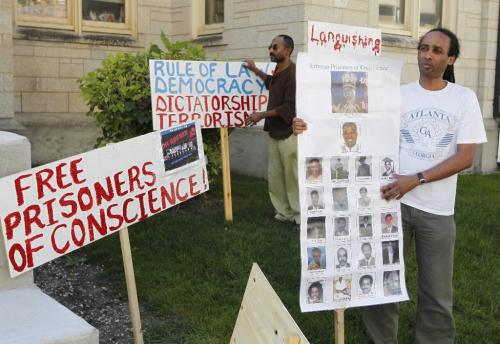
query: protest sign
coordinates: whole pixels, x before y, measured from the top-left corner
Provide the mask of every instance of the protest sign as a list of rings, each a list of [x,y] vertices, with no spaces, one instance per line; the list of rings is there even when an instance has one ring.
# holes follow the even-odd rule
[[[266,110],[268,94],[263,81],[243,66],[242,62],[188,61],[158,60],[150,60],[150,71],[153,123],[154,130],[164,129],[188,121],[198,121],[202,128],[213,128],[244,127],[246,118],[253,112]],[[269,74],[274,67],[274,63],[256,63],[258,68]]]
[[[310,53],[348,53],[360,55],[380,55],[382,46],[381,30],[377,29],[344,25],[339,24],[313,21],[308,21],[308,30],[307,51]]]
[[[183,125],[141,136],[19,173],[0,179],[0,188],[2,195],[0,202],[0,224],[8,257],[10,273],[13,277],[95,241],[127,226],[140,221],[208,190],[208,184],[200,127],[192,122]]]
[[[308,124],[308,129],[298,137],[299,185],[301,213],[301,241],[302,273],[300,293],[301,311],[311,311],[337,309],[402,301],[408,299],[405,286],[400,205],[398,201],[384,201],[380,195],[380,187],[391,180],[392,174],[398,170],[400,105],[400,80],[401,62],[380,57],[347,55],[342,54],[316,55],[303,53],[298,55],[297,70],[297,111]]]

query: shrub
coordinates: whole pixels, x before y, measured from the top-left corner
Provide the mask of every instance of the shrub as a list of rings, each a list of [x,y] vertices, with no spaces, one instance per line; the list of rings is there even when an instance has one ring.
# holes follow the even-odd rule
[[[206,55],[202,47],[187,41],[170,42],[162,31],[161,40],[164,46],[164,51],[154,44],[146,51],[134,53],[119,53],[109,56],[102,62],[102,66],[79,79],[81,95],[89,107],[87,114],[94,119],[103,134],[97,139],[96,148],[111,142],[117,142],[147,133],[152,130],[152,115],[149,70],[148,63],[149,59],[188,60],[206,60]],[[219,146],[220,138],[218,130],[208,129],[203,131],[204,150],[208,160],[207,167],[210,175],[217,175],[220,169],[221,161]]]

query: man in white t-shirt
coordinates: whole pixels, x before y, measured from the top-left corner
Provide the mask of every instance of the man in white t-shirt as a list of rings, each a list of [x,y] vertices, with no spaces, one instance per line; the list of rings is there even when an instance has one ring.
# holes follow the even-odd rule
[[[418,47],[419,80],[402,87],[402,108],[400,135],[400,174],[393,174],[394,182],[382,187],[383,197],[387,200],[396,198],[401,200],[404,240],[404,254],[408,251],[411,240],[415,239],[418,270],[418,296],[415,340],[417,344],[453,344],[454,336],[453,301],[452,292],[453,258],[455,235],[454,211],[457,177],[457,173],[472,166],[476,144],[487,142],[480,108],[473,90],[454,84],[453,65],[459,54],[458,38],[450,31],[441,28],[432,30],[421,38]],[[399,305],[395,303],[365,308],[363,317],[369,336],[374,343],[397,343]]]
[[[400,161],[400,174],[393,174],[394,182],[382,187],[383,197],[388,200],[396,198],[401,199],[405,255],[412,239],[415,239],[418,270],[418,298],[415,340],[417,344],[452,344],[454,339],[453,299],[452,294],[453,259],[455,235],[454,211],[457,173],[472,166],[476,145],[487,141],[480,109],[476,96],[472,90],[455,84],[453,65],[459,55],[460,47],[456,35],[442,27],[430,31],[423,36],[418,45],[418,63],[420,74],[419,80],[402,87],[402,99]],[[396,302],[392,304],[365,307],[363,317],[368,334],[373,343],[397,344],[399,306]],[[299,118],[294,118],[293,129],[296,135],[307,129],[307,124]]]

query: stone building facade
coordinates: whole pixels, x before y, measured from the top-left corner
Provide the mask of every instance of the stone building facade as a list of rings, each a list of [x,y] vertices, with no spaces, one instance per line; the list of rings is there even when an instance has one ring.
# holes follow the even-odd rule
[[[307,33],[307,21],[312,20],[367,27],[381,28],[383,33],[383,55],[404,60],[403,82],[414,80],[418,75],[416,48],[418,37],[430,27],[441,25],[455,31],[461,40],[462,54],[456,65],[457,82],[473,89],[479,98],[489,141],[478,150],[475,166],[477,170],[490,171],[497,169],[498,127],[493,106],[496,72],[499,0],[224,0],[0,0],[0,130],[12,130],[26,135],[32,143],[33,162],[37,164],[51,161],[90,149],[95,141],[97,130],[85,115],[86,107],[79,95],[77,79],[97,67],[108,54],[123,51],[138,51],[158,41],[162,30],[173,40],[193,40],[204,45],[211,56],[227,60],[241,60],[245,58],[268,60],[267,46],[274,35],[282,33],[290,34],[296,41],[296,52],[305,50]],[[242,147],[251,142],[262,150],[262,154],[254,159],[265,162],[265,135],[259,129],[245,130],[233,132],[233,161],[236,169],[249,171],[243,164],[255,161],[240,158],[246,154]],[[261,175],[264,167],[259,165],[250,170],[252,174]]]

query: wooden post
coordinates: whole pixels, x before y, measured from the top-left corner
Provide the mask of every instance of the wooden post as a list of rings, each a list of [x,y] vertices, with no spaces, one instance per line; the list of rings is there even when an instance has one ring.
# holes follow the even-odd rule
[[[338,309],[334,311],[334,328],[335,344],[344,344],[344,309]]]
[[[229,145],[228,136],[228,128],[220,128],[221,141],[222,163],[223,192],[224,196],[224,209],[225,217],[226,221],[233,221],[232,201],[231,188],[230,163]]]
[[[127,226],[119,231],[120,241],[125,274],[128,296],[130,313],[135,344],[144,344],[141,325],[139,305],[138,301],[132,257],[129,238],[128,230]]]

